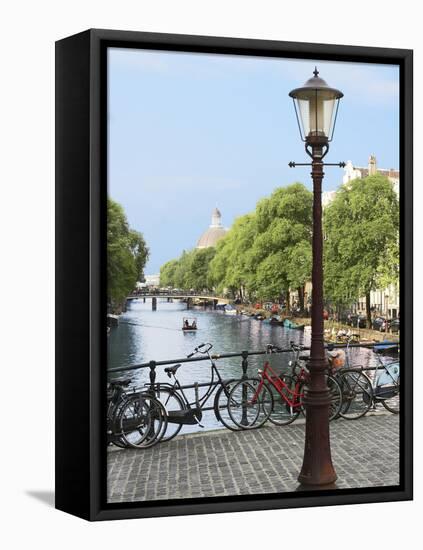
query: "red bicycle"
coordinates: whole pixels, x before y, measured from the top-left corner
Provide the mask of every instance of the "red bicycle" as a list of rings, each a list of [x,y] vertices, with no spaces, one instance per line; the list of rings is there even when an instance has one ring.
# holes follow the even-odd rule
[[[233,387],[228,399],[228,411],[232,420],[239,428],[246,429],[257,428],[261,426],[268,420],[273,424],[281,426],[290,424],[298,417],[300,413],[305,414],[305,409],[303,404],[304,388],[308,380],[308,373],[305,364],[306,357],[300,357],[301,347],[291,342],[291,347],[295,354],[295,360],[290,362],[291,374],[277,374],[271,367],[269,361],[265,362],[263,369],[258,370],[259,378],[247,378],[240,381]],[[342,403],[342,391],[337,381],[327,374],[327,383],[331,396],[331,401],[329,413],[329,421],[337,417]],[[275,346],[268,346],[268,353],[279,351]]]

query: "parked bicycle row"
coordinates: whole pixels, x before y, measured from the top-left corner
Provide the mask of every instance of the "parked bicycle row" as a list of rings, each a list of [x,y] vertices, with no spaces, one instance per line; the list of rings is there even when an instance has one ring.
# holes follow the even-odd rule
[[[133,379],[129,377],[108,382],[108,442],[121,447],[148,448],[160,442],[170,441],[179,433],[184,425],[196,425],[203,427],[201,423],[205,411],[213,411],[216,418],[225,427],[234,431],[260,428],[267,422],[280,426],[288,425],[307,413],[303,401],[309,375],[307,364],[309,357],[303,347],[291,342],[290,349],[293,353],[293,358],[288,364],[288,372],[277,373],[267,358],[255,377],[247,376],[246,369],[239,379],[223,379],[215,357],[211,355],[212,343],[201,344],[188,356],[205,355],[210,365],[210,377],[208,382],[183,386],[178,380],[178,371],[183,364],[174,364],[163,369],[171,381],[145,384],[142,388],[132,388]],[[328,370],[325,376],[330,396],[329,415],[330,421],[340,418],[351,420],[360,418],[380,404],[388,411],[398,415],[400,408],[400,381],[398,361],[386,361],[377,354],[377,367],[350,366],[348,355],[328,345]],[[266,354],[278,353],[284,351],[274,345],[267,345]],[[204,390],[200,397],[200,388]],[[194,396],[189,395],[193,390]]]

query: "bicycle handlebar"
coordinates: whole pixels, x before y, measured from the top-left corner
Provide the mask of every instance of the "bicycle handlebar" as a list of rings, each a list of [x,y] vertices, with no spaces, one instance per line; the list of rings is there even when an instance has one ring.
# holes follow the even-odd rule
[[[194,351],[187,355],[187,358],[191,358],[193,356],[198,353],[205,354],[207,354],[212,348],[214,346],[210,343],[202,343],[194,349]],[[205,347],[207,346],[207,348],[203,351],[200,350]]]

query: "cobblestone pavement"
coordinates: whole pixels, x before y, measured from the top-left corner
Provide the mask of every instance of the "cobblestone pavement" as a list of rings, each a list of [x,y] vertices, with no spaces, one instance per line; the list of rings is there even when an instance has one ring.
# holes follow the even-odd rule
[[[157,445],[150,449],[110,450],[108,454],[108,503],[137,501],[284,492],[294,491],[298,485],[296,478],[302,463],[305,424],[296,423],[285,427],[266,426],[257,430],[238,432],[219,430],[176,437],[170,442]],[[355,421],[339,420],[331,424],[331,437],[332,459],[338,475],[337,488],[388,486],[399,485],[399,416],[385,414],[365,417]]]

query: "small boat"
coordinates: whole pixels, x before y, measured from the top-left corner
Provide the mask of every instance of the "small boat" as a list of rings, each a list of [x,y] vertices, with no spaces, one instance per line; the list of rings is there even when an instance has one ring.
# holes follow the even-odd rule
[[[266,318],[265,317],[263,314],[259,313],[257,314],[256,314],[252,317],[256,320],[262,321]]]
[[[396,342],[391,341],[387,340],[385,340],[378,343],[373,347],[373,351],[380,354],[385,354],[389,355],[391,354],[395,354],[399,352],[399,344]]]
[[[269,320],[269,324],[276,326],[282,326],[284,325],[284,321],[281,319],[279,315],[273,315]]]
[[[195,318],[183,318],[182,331],[187,332],[197,331],[197,319]]]
[[[231,315],[235,315],[237,314],[237,310],[233,305],[229,304],[227,304],[226,306],[225,304],[224,310],[225,314]]]
[[[283,326],[286,328],[298,330],[303,330],[305,325],[303,324],[299,324],[294,321],[293,321],[290,319],[286,318],[283,322]]]

